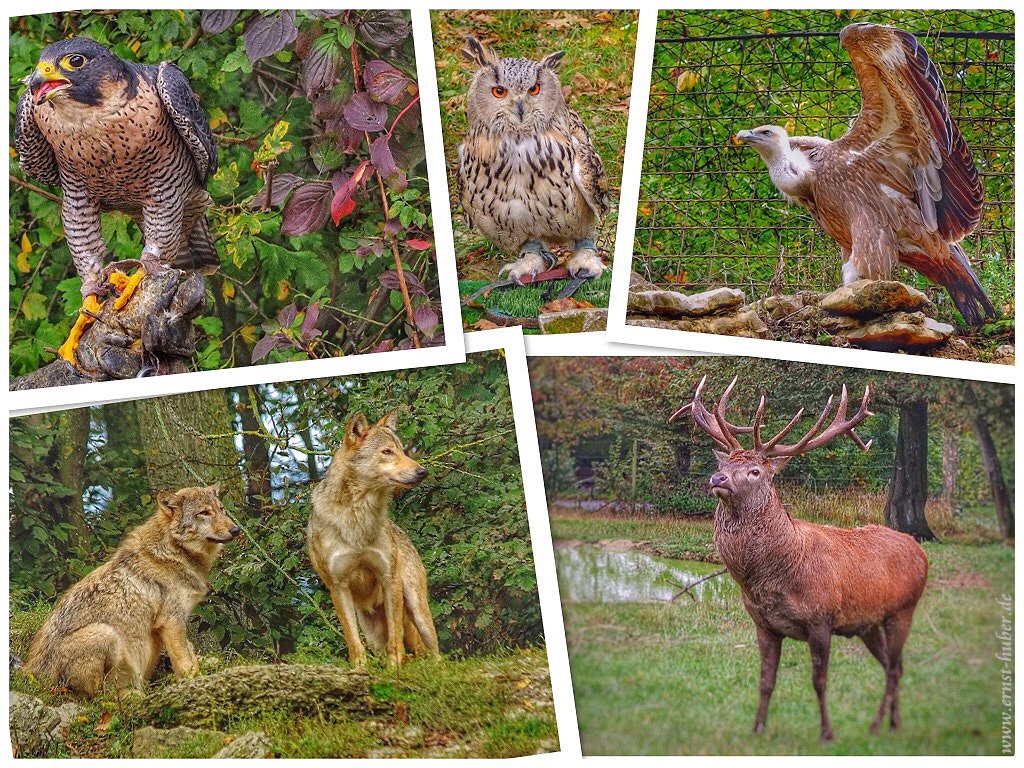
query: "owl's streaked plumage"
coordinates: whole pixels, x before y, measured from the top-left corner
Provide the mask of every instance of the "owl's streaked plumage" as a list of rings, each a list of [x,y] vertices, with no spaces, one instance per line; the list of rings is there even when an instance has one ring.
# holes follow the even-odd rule
[[[572,275],[594,276],[604,269],[594,244],[599,221],[608,209],[607,180],[602,163],[578,114],[566,105],[556,70],[564,52],[553,53],[538,61],[521,58],[500,58],[473,37],[467,37],[461,53],[478,67],[467,94],[468,133],[459,148],[458,188],[460,201],[467,220],[506,253],[519,255],[519,259],[502,269],[514,277],[536,273],[550,266],[550,245],[566,243],[575,253],[567,265]]]
[[[168,266],[214,272],[218,261],[204,213],[212,201],[205,188],[206,178],[216,170],[215,146],[207,120],[184,75],[174,64],[142,65],[124,61],[96,42],[86,38],[67,38],[45,47],[18,103],[15,120],[15,144],[23,172],[45,184],[60,186],[63,192],[62,217],[68,246],[91,308],[105,289],[106,246],[101,237],[100,212],[114,210],[125,212],[141,226],[145,244],[141,259],[143,268],[151,272]],[[61,354],[73,362],[73,344]]]

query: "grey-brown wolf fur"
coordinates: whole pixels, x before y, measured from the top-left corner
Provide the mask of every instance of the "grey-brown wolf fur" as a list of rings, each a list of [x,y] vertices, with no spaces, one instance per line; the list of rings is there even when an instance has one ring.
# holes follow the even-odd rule
[[[117,688],[140,687],[150,678],[162,650],[166,648],[174,673],[180,677],[199,673],[198,660],[186,634],[186,621],[209,588],[207,576],[224,543],[240,532],[218,499],[218,486],[185,488],[174,492],[158,492],[156,513],[126,536],[111,558],[68,589],[32,640],[26,662],[27,671],[48,682],[65,685],[81,696],[92,696],[107,683]]]
[[[360,627],[372,651],[385,651],[389,663],[396,666],[403,661],[405,645],[415,655],[427,649],[435,656],[439,654],[437,638],[427,599],[427,577],[422,561],[408,536],[387,515],[394,490],[419,484],[427,470],[407,455],[396,432],[396,413],[392,411],[371,427],[361,412],[351,417],[345,427],[342,445],[336,450],[324,478],[312,493],[312,511],[307,530],[307,545],[312,564],[329,591],[344,634],[350,665],[364,668],[367,658],[359,634]]]

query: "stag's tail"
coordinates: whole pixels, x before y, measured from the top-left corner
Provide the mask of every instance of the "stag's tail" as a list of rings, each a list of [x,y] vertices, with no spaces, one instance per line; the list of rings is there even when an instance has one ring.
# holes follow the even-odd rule
[[[919,251],[901,254],[900,260],[922,274],[930,280],[945,287],[966,322],[972,326],[978,326],[999,315],[979,281],[960,245],[952,242],[948,246],[948,256],[939,258]]]

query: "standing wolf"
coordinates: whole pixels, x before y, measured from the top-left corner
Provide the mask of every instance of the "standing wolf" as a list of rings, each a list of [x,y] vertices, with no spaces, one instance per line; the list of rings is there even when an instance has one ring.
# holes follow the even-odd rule
[[[110,559],[70,588],[33,638],[26,662],[27,671],[52,683],[66,685],[79,695],[91,697],[106,683],[119,688],[139,688],[152,674],[162,649],[166,650],[178,678],[199,673],[198,660],[185,631],[190,614],[209,589],[207,576],[224,543],[236,537],[240,530],[228,516],[218,497],[218,485],[157,493],[157,513],[128,534]]]
[[[393,491],[417,485],[428,474],[423,467],[407,455],[395,431],[398,419],[394,410],[371,427],[362,413],[356,413],[345,425],[343,443],[334,454],[323,481],[312,492],[312,514],[307,529],[307,545],[312,564],[329,591],[344,634],[350,664],[358,669],[366,666],[365,650],[359,636],[360,626],[372,651],[386,651],[391,666],[403,662],[404,645],[417,656],[427,649],[435,656],[439,655],[438,642],[427,599],[427,580],[424,565],[408,536],[387,515]]]

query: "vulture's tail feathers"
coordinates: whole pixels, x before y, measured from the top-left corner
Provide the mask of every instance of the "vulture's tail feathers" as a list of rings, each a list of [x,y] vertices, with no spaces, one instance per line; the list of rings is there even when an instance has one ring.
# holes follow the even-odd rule
[[[997,312],[978,279],[960,245],[956,243],[948,244],[949,258],[931,258],[924,254],[903,254],[900,260],[920,272],[931,281],[944,286],[968,325],[978,326],[997,316]],[[922,258],[912,258],[916,255]]]

